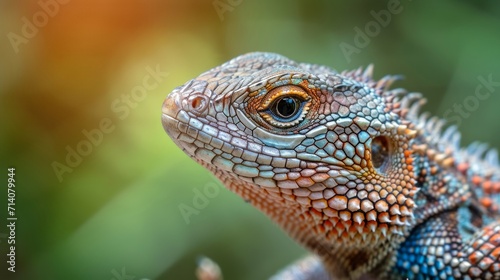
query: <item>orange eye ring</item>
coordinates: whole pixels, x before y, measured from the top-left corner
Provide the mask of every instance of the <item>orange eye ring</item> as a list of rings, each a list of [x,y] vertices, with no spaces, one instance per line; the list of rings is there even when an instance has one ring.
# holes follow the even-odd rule
[[[299,124],[305,117],[309,111],[311,98],[307,92],[301,87],[293,85],[284,86],[278,87],[270,91],[262,102],[257,110],[263,119],[269,124],[275,127],[284,128],[290,128]]]

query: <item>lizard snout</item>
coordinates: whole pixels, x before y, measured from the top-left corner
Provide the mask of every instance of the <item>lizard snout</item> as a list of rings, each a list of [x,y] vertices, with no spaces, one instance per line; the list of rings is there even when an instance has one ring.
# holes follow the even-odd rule
[[[179,122],[177,118],[179,112],[181,108],[181,104],[179,99],[179,95],[174,92],[169,94],[163,103],[162,108],[162,124],[164,129],[168,134],[172,135],[178,132],[177,124]]]
[[[179,101],[177,97],[178,95],[174,93],[173,93],[168,96],[167,97],[163,103],[162,108],[162,112],[164,115],[168,115],[172,117],[176,117],[180,107]]]
[[[162,106],[162,123],[164,128],[167,133],[175,138],[181,134],[179,133],[187,133],[186,128],[194,122],[193,118],[206,116],[209,110],[210,104],[210,100],[209,96],[213,92],[209,89],[207,89],[207,82],[203,81],[195,81],[191,80],[182,87],[177,88],[167,96]]]

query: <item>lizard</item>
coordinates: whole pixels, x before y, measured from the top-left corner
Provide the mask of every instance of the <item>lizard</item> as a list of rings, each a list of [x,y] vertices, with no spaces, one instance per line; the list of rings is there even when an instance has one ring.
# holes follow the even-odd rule
[[[447,125],[445,120],[420,111],[425,100],[422,94],[391,86],[401,76],[387,75],[377,81],[373,77],[373,66],[339,72],[327,66],[296,62],[279,54],[255,52],[239,56],[198,76],[172,91],[162,104],[162,124],[168,135],[182,151],[211,172],[230,190],[261,211],[281,227],[294,240],[309,250],[312,254],[278,273],[274,279],[500,279],[500,172],[497,151],[475,142],[464,148],[460,147],[460,134],[456,125]]]

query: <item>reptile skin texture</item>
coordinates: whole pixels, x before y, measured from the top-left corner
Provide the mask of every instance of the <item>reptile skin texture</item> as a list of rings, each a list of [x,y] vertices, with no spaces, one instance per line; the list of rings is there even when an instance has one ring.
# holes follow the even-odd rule
[[[295,240],[307,248],[313,254],[278,273],[273,279],[500,279],[500,217],[498,203],[500,199],[500,171],[495,150],[488,150],[485,144],[474,143],[466,148],[459,147],[460,136],[455,126],[445,127],[445,121],[418,111],[425,101],[420,94],[389,88],[399,76],[386,76],[379,80],[372,79],[373,66],[352,71],[338,72],[326,66],[299,63],[275,53],[250,53],[235,58],[192,79],[169,94],[162,107],[162,123],[166,131],[179,148],[221,180],[225,186],[268,216]]]

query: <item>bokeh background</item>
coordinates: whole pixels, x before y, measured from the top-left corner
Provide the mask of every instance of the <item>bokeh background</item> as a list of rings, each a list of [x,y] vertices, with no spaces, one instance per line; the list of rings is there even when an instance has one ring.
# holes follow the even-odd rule
[[[179,151],[163,130],[160,121],[160,110],[163,99],[175,87],[239,54],[254,51],[278,52],[298,61],[325,64],[340,70],[375,64],[375,76],[379,78],[386,74],[402,74],[406,78],[395,85],[423,93],[429,101],[424,110],[442,116],[456,105],[470,102],[463,116],[453,112],[446,116],[462,130],[464,145],[478,139],[499,148],[500,56],[500,1],[401,1],[399,6],[391,1],[350,2],[346,1],[284,1],[212,0],[208,1],[74,0],[26,0],[0,2],[0,156],[2,179],[0,195],[0,279],[194,279],[195,261],[199,255],[209,256],[221,266],[226,279],[264,279],[306,252],[264,216],[237,196],[222,188],[211,175]],[[16,167],[16,262],[16,273],[7,272],[7,236],[7,167]],[[487,100],[473,101],[479,76],[496,81]],[[153,69],[163,72],[140,98],[129,99]],[[85,132],[99,130],[103,120],[109,128],[88,147]],[[373,22],[390,5],[396,5],[398,11],[382,24]],[[69,150],[79,148],[86,152],[79,160],[70,157],[71,166],[66,162]],[[197,211],[186,219],[181,214],[180,207],[192,206]],[[204,202],[196,194],[208,189],[214,194]],[[53,165],[68,167],[58,177]],[[372,27],[363,42],[358,32]],[[341,47],[348,46],[352,53],[346,56]]]

